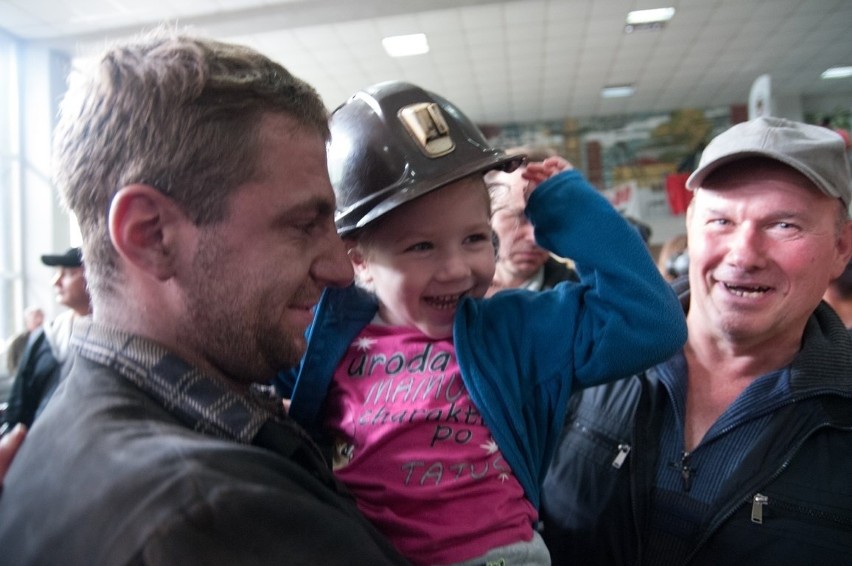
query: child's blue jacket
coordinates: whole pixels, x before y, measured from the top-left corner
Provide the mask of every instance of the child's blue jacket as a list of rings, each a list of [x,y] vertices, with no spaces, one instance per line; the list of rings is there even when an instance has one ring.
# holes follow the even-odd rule
[[[464,298],[459,306],[454,323],[454,341],[462,378],[473,401],[532,504],[539,508],[541,484],[563,425],[567,402],[573,390],[627,377],[667,359],[685,345],[686,327],[683,311],[673,290],[662,278],[638,232],[576,171],[570,170],[546,180],[531,194],[526,211],[534,226],[537,243],[556,254],[574,260],[581,282],[565,282],[548,291],[507,290],[487,299]],[[291,399],[290,415],[314,434],[321,435],[323,402],[335,369],[359,331],[374,318],[378,304],[371,294],[354,286],[343,289],[327,289],[318,305],[312,325],[307,330],[308,346],[299,368],[279,374],[275,384],[282,395]]]

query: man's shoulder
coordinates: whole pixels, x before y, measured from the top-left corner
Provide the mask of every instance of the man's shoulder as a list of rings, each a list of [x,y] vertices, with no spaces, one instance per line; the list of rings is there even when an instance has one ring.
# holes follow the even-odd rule
[[[807,322],[804,330],[801,349],[794,360],[792,382],[795,389],[807,388],[829,389],[852,398],[852,335],[832,309],[822,301]]]
[[[162,551],[189,559],[209,555],[204,549],[193,548],[193,540],[223,545],[222,552],[234,554],[235,563],[241,563],[238,531],[254,541],[259,551],[284,553],[290,546],[304,548],[311,544],[305,541],[288,543],[277,529],[292,523],[319,525],[325,523],[347,525],[354,539],[358,531],[350,501],[329,491],[295,461],[269,450],[192,430],[150,402],[103,404],[85,408],[77,416],[78,397],[58,398],[24,444],[7,482],[6,492],[0,502],[0,511],[10,523],[0,529],[0,544],[10,543],[14,556],[25,556],[32,550],[13,542],[13,524],[40,524],[26,535],[33,541],[64,539],[62,533],[75,532],[58,545],[69,556],[91,556],[93,563],[125,563],[136,553]],[[59,550],[40,550],[42,556],[59,556]],[[102,554],[84,549],[91,544]],[[105,396],[124,395],[121,390]]]
[[[572,404],[575,408],[575,411],[600,413],[601,411],[609,413],[624,414],[628,408],[632,408],[642,391],[647,385],[647,373],[643,372],[637,375],[582,389],[573,394]]]

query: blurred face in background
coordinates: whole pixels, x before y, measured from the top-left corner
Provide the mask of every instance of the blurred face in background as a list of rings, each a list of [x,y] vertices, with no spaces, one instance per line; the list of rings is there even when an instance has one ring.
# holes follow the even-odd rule
[[[492,201],[492,226],[499,240],[497,272],[496,278],[506,286],[517,286],[534,276],[548,259],[549,253],[536,244],[532,225],[524,214],[525,207],[524,190],[528,182],[522,175],[525,168],[522,167],[511,173],[493,172],[486,175],[486,181]]]
[[[84,267],[59,267],[56,274],[53,279],[52,283],[56,291],[57,297],[57,302],[78,312],[88,312],[90,303],[90,299],[86,284]]]
[[[24,315],[25,326],[26,330],[31,331],[41,326],[44,321],[44,313],[41,308],[31,307],[26,309]]]

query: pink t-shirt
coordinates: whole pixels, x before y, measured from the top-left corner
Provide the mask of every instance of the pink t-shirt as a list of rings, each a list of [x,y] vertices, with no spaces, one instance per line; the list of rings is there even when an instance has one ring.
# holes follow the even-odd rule
[[[414,329],[369,324],[352,344],[337,370],[326,401],[326,428],[336,441],[334,466],[337,477],[351,489],[362,512],[415,564],[445,564],[483,556],[490,549],[531,539],[537,514],[501,453],[462,382],[451,339],[433,341]]]

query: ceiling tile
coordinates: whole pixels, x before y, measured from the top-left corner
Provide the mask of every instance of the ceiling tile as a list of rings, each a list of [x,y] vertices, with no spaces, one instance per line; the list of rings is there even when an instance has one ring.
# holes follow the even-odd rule
[[[816,78],[830,64],[852,64],[852,3],[848,0],[671,0],[678,13],[661,32],[623,34],[624,19],[628,9],[658,7],[654,0],[386,0],[308,0],[302,1],[240,0],[3,0],[0,4],[0,26],[13,35],[74,54],[100,49],[105,39],[131,34],[160,20],[180,21],[214,36],[255,46],[316,86],[326,101],[339,102],[353,90],[380,80],[400,78],[432,84],[468,112],[484,113],[492,120],[540,116],[556,111],[572,116],[630,110],[639,111],[684,105],[745,103],[753,78],[765,72],[777,78],[779,92],[808,95],[809,104],[823,94],[828,97],[852,99],[852,81],[821,81]],[[384,54],[380,42],[385,34],[426,32],[432,49],[427,55],[395,60]],[[602,102],[598,91],[609,81],[636,82],[638,93],[628,101]]]

